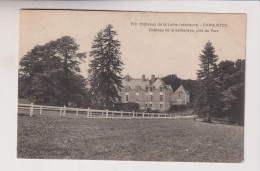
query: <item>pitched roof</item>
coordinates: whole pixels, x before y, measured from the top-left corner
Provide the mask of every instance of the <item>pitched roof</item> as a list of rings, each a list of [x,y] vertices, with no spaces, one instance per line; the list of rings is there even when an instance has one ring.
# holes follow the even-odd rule
[[[185,89],[183,85],[182,84],[174,91],[176,92],[180,90],[182,90],[187,94],[189,94],[189,92]]]
[[[162,79],[161,78],[157,78],[152,84],[153,85],[158,85],[159,84],[163,86],[167,86],[166,85]]]
[[[128,86],[132,89],[135,89],[137,85],[138,86],[139,86],[143,89],[145,89],[146,86],[150,86],[155,84],[159,84],[158,83],[164,86],[173,91],[170,85],[166,85],[162,79],[160,78],[155,78],[155,80],[153,83],[151,79],[150,80],[146,79],[143,81],[142,79],[138,79],[132,78],[133,77],[129,76],[129,81],[126,81],[126,76],[125,76],[122,81],[122,83],[124,87]]]
[[[124,87],[128,86],[132,89],[135,89],[137,85],[138,86],[139,86],[143,89],[145,89],[146,86],[149,86],[149,80],[145,79],[145,81],[144,81],[141,79],[133,79],[133,78],[129,76],[129,81],[126,81],[125,76],[124,79],[123,78],[122,83]]]

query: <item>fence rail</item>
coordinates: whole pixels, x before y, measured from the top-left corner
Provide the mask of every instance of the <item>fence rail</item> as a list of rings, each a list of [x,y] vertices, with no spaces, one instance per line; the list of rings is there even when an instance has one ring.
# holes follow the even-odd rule
[[[190,117],[194,116],[189,113],[147,113],[143,112],[143,113],[139,112],[131,111],[133,112],[119,111],[102,110],[90,109],[91,108],[86,109],[78,108],[74,108],[63,106],[64,107],[54,106],[50,106],[36,105],[32,103],[30,104],[18,104],[18,113],[22,110],[28,110],[23,112],[25,113],[29,113],[30,116],[47,114],[58,115],[61,117],[69,116],[76,117],[99,118],[167,118],[186,117]]]

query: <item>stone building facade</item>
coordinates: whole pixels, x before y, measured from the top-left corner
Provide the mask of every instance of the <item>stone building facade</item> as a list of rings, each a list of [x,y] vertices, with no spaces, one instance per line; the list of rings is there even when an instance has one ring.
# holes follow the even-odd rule
[[[133,78],[128,75],[127,75],[122,79],[123,87],[119,93],[120,94],[122,103],[127,103],[132,102],[137,103],[140,105],[140,109],[146,109],[150,108],[152,110],[167,111],[173,105],[186,105],[190,102],[189,93],[182,85],[174,92],[171,87],[170,85],[166,85],[163,81],[163,80],[159,78],[155,78],[155,75],[151,75],[151,79],[146,79],[144,74],[140,79]]]

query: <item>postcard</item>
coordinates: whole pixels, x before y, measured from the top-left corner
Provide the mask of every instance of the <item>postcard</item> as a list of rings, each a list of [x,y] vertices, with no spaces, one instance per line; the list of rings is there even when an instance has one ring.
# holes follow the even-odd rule
[[[104,11],[64,10],[25,10],[20,10],[19,19],[19,56],[18,107],[17,158],[30,159],[75,159],[98,160],[149,161],[239,163],[244,161],[244,129],[246,30],[246,14],[238,13],[190,13],[156,12]]]

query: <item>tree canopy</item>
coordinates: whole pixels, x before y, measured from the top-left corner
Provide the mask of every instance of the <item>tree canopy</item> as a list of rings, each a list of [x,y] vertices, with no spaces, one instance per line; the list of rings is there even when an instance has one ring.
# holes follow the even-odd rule
[[[36,103],[45,104],[64,105],[68,106],[69,102],[78,104],[79,105],[87,98],[83,97],[87,94],[85,87],[86,81],[83,76],[80,75],[79,63],[84,62],[84,58],[86,58],[86,53],[79,53],[79,45],[77,44],[75,39],[69,36],[64,36],[54,41],[51,41],[43,45],[37,45],[22,58],[20,62],[19,77],[19,96],[22,97],[27,98]]]
[[[221,99],[224,105],[223,108],[223,116],[228,117],[229,117],[231,122],[242,124],[244,123],[244,119],[245,87],[245,60],[240,60],[240,59],[235,62],[231,61],[222,61],[219,65],[220,71],[220,75],[224,75],[221,80],[223,86],[222,87],[222,99]],[[232,72],[228,72],[222,67],[224,66],[233,66],[228,69]]]

